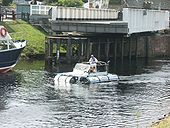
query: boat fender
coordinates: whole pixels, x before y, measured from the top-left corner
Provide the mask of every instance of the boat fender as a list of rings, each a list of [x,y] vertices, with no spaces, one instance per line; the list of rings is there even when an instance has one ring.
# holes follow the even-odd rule
[[[0,35],[3,37],[5,37],[7,33],[7,32],[6,28],[1,28],[0,31]]]
[[[73,84],[77,83],[78,79],[78,77],[74,76],[70,79],[70,83]]]
[[[85,77],[81,77],[80,79],[80,83],[85,84],[90,84],[90,80],[89,79]]]

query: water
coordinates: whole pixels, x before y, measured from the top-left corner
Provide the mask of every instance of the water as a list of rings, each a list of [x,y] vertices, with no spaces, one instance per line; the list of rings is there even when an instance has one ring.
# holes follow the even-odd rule
[[[106,84],[102,85],[66,85],[59,89],[56,89],[49,87],[53,85],[53,79],[54,75],[44,71],[44,64],[42,61],[26,62],[23,61],[18,64],[14,71],[0,76],[0,128],[59,128],[57,127],[66,128],[84,128],[88,127],[93,128],[145,128],[150,126],[151,124],[170,112],[170,60],[152,60],[150,61],[140,61],[137,63],[127,63],[124,67],[120,65],[115,68],[111,62],[110,71],[118,73],[120,76],[121,81],[119,85],[110,85]],[[60,71],[71,70],[72,66],[65,65],[65,66],[60,67]]]

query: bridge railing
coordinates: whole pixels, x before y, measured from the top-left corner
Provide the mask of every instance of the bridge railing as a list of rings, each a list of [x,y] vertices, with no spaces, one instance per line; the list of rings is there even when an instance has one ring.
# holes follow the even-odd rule
[[[113,9],[96,9],[92,8],[90,9],[82,8],[68,7],[54,6],[36,5],[30,5],[30,15],[36,14],[43,15],[49,15],[50,12],[49,12],[51,9],[51,16],[52,20],[59,20],[57,19],[64,20],[114,20],[118,18],[118,11]]]
[[[64,7],[56,6],[58,7],[53,7],[52,10],[52,20],[64,19],[67,20],[114,20],[118,18],[118,11],[113,9],[98,9],[90,8],[92,9],[80,8],[68,7]]]
[[[52,7],[53,6],[39,5],[30,5],[30,15],[36,14],[43,15],[49,15],[49,11]]]

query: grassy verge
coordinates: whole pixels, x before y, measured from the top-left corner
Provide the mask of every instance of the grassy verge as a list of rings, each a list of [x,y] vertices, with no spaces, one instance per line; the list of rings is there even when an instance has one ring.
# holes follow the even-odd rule
[[[23,39],[28,41],[28,43],[26,47],[23,52],[22,56],[29,57],[29,56],[33,56],[39,54],[44,54],[44,47],[45,37],[45,33],[43,33],[43,32],[39,30],[35,27],[30,24],[29,24],[26,22],[21,20],[18,20],[14,21],[7,21],[1,22],[1,25],[4,25],[7,29],[9,33],[13,39],[14,40],[21,40]]]
[[[151,127],[152,128],[170,128],[170,116],[167,117],[158,122],[153,124]]]

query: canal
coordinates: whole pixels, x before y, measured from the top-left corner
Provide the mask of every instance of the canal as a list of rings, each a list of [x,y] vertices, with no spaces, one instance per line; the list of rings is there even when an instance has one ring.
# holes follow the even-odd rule
[[[110,72],[115,72],[119,75],[121,80],[118,85],[111,85],[107,84],[99,85],[71,85],[57,90],[51,87],[53,84],[54,73],[49,73],[44,70],[44,61],[20,61],[13,71],[7,74],[0,75],[0,128],[52,128],[56,127],[67,128],[93,127],[98,128],[102,128],[106,127],[111,128],[144,128],[150,126],[152,123],[170,112],[170,60],[164,59],[156,59],[154,60],[139,60],[136,62],[125,62],[116,66],[115,67],[111,60],[110,67]],[[61,72],[72,70],[73,65],[61,65],[57,70]]]

